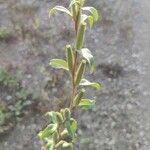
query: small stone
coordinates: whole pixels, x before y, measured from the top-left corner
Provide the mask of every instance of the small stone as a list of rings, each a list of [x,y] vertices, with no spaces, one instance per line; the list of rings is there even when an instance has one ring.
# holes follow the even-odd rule
[[[128,110],[132,110],[133,106],[131,104],[127,104],[127,108]]]
[[[116,122],[112,122],[111,125],[112,130],[116,125]]]
[[[6,98],[7,101],[8,99],[8,101],[12,99],[12,96],[8,95]]]
[[[27,77],[29,79],[31,79],[32,75],[30,74],[28,74]]]

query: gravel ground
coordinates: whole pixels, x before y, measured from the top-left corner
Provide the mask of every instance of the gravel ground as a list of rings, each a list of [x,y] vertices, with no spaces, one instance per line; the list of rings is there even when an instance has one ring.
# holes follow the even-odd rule
[[[94,29],[88,32],[86,46],[93,51],[96,61],[96,71],[94,75],[87,75],[87,77],[100,82],[102,86],[101,92],[92,94],[93,91],[89,91],[89,96],[94,97],[97,101],[96,107],[91,111],[84,112],[78,111],[79,133],[79,139],[78,150],[150,150],[150,121],[149,117],[150,111],[150,91],[150,67],[149,51],[150,43],[150,23],[149,19],[150,15],[150,4],[149,0],[116,0],[99,0],[94,2],[89,0],[87,4],[95,6],[101,13],[101,22],[98,22]],[[0,68],[10,68],[23,73],[23,83],[33,92],[39,95],[41,100],[37,107],[40,107],[40,111],[43,112],[50,109],[55,108],[54,104],[53,97],[61,97],[61,101],[65,99],[65,93],[67,93],[67,81],[61,79],[67,75],[61,71],[55,71],[49,68],[47,64],[50,59],[56,57],[64,57],[63,50],[65,46],[70,40],[73,41],[73,35],[69,22],[69,18],[58,14],[50,20],[47,15],[48,9],[56,4],[62,4],[61,0],[54,1],[46,0],[41,1],[25,0],[27,1],[19,0],[0,0],[0,26],[5,26],[11,30],[12,37],[6,41],[0,42]],[[43,143],[38,139],[37,134],[46,124],[43,113],[30,113],[23,118],[7,136],[0,137],[0,150],[39,150]],[[53,82],[53,77],[57,77],[58,81]],[[68,3],[62,3],[66,6]],[[58,88],[62,89],[58,92]],[[59,106],[63,105],[59,103]]]

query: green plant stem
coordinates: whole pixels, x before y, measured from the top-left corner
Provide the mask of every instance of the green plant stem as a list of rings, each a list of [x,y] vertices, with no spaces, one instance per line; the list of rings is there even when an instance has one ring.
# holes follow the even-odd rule
[[[75,52],[74,57],[74,64],[72,78],[72,93],[70,105],[70,111],[72,111],[73,107],[73,100],[76,94],[77,88],[76,84],[75,83],[76,70],[78,59],[78,54],[76,50],[73,51],[75,51],[74,54]],[[78,20],[80,13],[79,11],[77,15],[78,16],[74,19],[75,33],[75,34],[77,38],[78,24]]]

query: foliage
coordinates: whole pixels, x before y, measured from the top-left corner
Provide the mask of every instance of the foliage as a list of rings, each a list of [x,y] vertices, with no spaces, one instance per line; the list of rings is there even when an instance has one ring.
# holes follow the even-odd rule
[[[13,122],[19,121],[17,120],[21,118],[24,113],[25,107],[31,104],[32,95],[26,88],[22,87],[21,82],[21,78],[20,74],[16,73],[15,75],[9,71],[8,71],[4,69],[0,69],[0,92],[2,92],[4,96],[2,96],[2,98],[0,101],[0,134],[2,134],[8,130],[10,129],[11,122],[15,123]],[[7,101],[5,100],[6,98],[7,100]]]
[[[1,69],[0,70],[0,84],[1,86],[5,86],[14,85],[14,86],[18,84],[17,82],[17,78],[13,76],[11,76],[9,72],[5,70]]]
[[[11,105],[8,107],[11,112],[17,117],[19,117],[22,113],[23,109],[27,106],[31,104],[31,101],[28,100],[28,98],[30,95],[30,93],[25,89],[21,89],[20,91],[16,92],[16,103],[12,105]]]
[[[8,29],[4,28],[1,27],[0,30],[0,41],[7,39],[10,35],[10,31]]]
[[[87,62],[89,65],[90,73],[93,73],[94,69],[94,59],[92,53],[89,49],[84,47],[85,34],[87,23],[92,28],[94,23],[99,19],[98,11],[93,7],[84,7],[84,0],[72,0],[70,4],[68,9],[62,6],[56,6],[49,11],[49,16],[50,16],[57,11],[60,11],[70,16],[73,21],[74,25],[75,35],[75,46],[69,45],[66,46],[66,60],[58,59],[52,59],[49,64],[54,68],[66,70],[70,75],[71,80],[72,84],[72,90],[69,107],[56,111],[47,112],[46,114],[50,119],[50,123],[44,130],[39,133],[39,137],[47,143],[44,147],[44,150],[70,150],[75,148],[75,144],[77,140],[77,130],[78,126],[74,114],[75,109],[79,108],[85,110],[92,109],[96,102],[97,101],[86,98],[84,98],[86,90],[85,91],[84,87],[91,87],[97,90],[101,89],[100,88],[100,84],[96,82],[91,82],[83,78]],[[84,13],[89,12],[86,14]]]

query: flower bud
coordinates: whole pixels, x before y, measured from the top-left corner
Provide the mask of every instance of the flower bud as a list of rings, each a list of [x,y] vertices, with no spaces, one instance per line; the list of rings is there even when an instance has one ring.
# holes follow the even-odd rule
[[[65,115],[64,113],[66,120],[69,120],[71,117],[71,113],[69,109],[70,108],[65,108]]]
[[[58,124],[62,124],[63,122],[63,118],[61,114],[62,113],[56,112],[56,116],[57,122]]]

